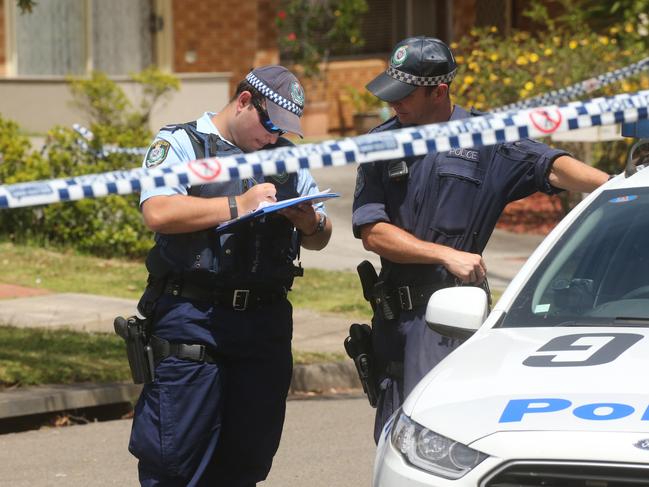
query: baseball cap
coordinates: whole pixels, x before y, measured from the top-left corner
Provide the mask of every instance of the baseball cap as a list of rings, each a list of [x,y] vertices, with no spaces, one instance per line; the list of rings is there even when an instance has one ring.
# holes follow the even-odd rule
[[[435,86],[441,83],[450,83],[454,78],[457,72],[457,65],[454,57],[448,46],[441,40],[430,37],[419,36],[406,39],[398,43],[393,50],[387,70],[366,85],[367,89],[381,100],[388,102],[394,102],[404,98],[414,91],[419,86]]]
[[[300,118],[302,116],[305,102],[304,90],[295,76],[287,69],[278,65],[270,65],[253,69],[246,77],[246,80],[266,98],[266,108],[270,119],[276,126],[285,131],[294,133],[302,137]]]

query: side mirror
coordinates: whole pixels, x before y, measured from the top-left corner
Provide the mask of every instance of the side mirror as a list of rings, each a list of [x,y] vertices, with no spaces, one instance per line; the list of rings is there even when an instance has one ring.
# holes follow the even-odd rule
[[[426,310],[425,319],[429,327],[441,335],[464,340],[472,336],[482,324],[488,315],[488,301],[486,293],[481,287],[452,287],[439,290],[430,297]]]

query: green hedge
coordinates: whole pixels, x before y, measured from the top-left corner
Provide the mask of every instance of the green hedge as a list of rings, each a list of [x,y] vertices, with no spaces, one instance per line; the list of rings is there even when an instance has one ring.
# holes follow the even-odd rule
[[[104,145],[113,144],[123,147],[140,147],[148,145],[152,137],[148,127],[149,117],[154,104],[180,86],[174,77],[150,68],[131,77],[142,86],[143,95],[137,108],[131,104],[119,86],[102,73],[94,73],[87,79],[69,79],[75,102],[91,122],[88,126],[95,136],[88,151],[81,143],[86,141],[70,128],[56,127],[48,132],[45,147],[41,152],[34,151],[27,137],[23,136],[15,123],[0,118],[0,185],[44,179],[77,176],[140,167],[141,157],[122,154],[112,154],[105,157],[97,156],[97,150]],[[152,233],[143,225],[139,207],[139,195],[107,197],[18,209],[0,211],[0,237],[14,241],[70,247],[99,256],[141,257],[152,244]]]

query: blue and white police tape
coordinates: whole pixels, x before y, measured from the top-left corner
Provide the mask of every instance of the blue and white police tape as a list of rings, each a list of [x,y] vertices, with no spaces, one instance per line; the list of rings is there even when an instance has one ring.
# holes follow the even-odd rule
[[[602,87],[629,77],[649,69],[649,56],[637,62],[619,69],[582,81],[568,87],[546,93],[514,103],[502,106],[491,110],[492,113],[524,109],[555,104],[564,103],[594,91]]]
[[[493,113],[508,112],[523,109],[565,103],[578,97],[592,92],[611,83],[627,78],[645,70],[649,70],[649,57],[642,60],[614,71],[609,72],[580,82],[568,87],[542,94],[535,97],[499,107],[489,111]],[[112,153],[119,153],[143,156],[149,149],[145,147],[137,148],[127,148],[110,145],[104,147],[95,154],[99,157],[105,157]],[[83,140],[78,141],[79,146],[84,150],[90,150],[88,143],[93,140],[94,134],[87,128],[79,124],[73,124],[73,129],[82,136]]]
[[[148,149],[144,147],[121,147],[113,145],[108,145],[103,147],[95,153],[99,157],[105,157],[110,154],[116,153],[142,156],[146,153]],[[90,151],[91,149],[88,143],[94,139],[94,134],[87,128],[79,124],[73,124],[73,130],[80,134],[83,140],[78,140],[78,144],[83,150]]]
[[[586,127],[633,122],[648,118],[649,90],[625,94],[566,105],[523,110],[517,113],[490,114],[442,123],[404,128],[397,130],[292,147],[285,147],[219,158],[207,158],[162,168],[125,170],[75,177],[0,186],[0,208],[23,207],[116,194],[129,194],[153,187],[187,185],[199,185],[287,172],[295,172],[301,168],[316,168],[394,159],[453,149],[475,147],[519,140],[528,137],[536,138]]]

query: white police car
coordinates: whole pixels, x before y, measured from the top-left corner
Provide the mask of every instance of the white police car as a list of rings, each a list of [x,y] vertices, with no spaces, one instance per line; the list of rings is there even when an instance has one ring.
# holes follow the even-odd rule
[[[481,289],[465,287],[443,289],[431,297],[426,318],[432,328],[454,336],[475,334],[421,381],[384,429],[377,451],[373,487],[466,486],[493,487],[600,487],[649,486],[649,168],[641,168],[633,176],[620,175],[587,197],[544,241],[526,263],[487,318],[486,296]]]

